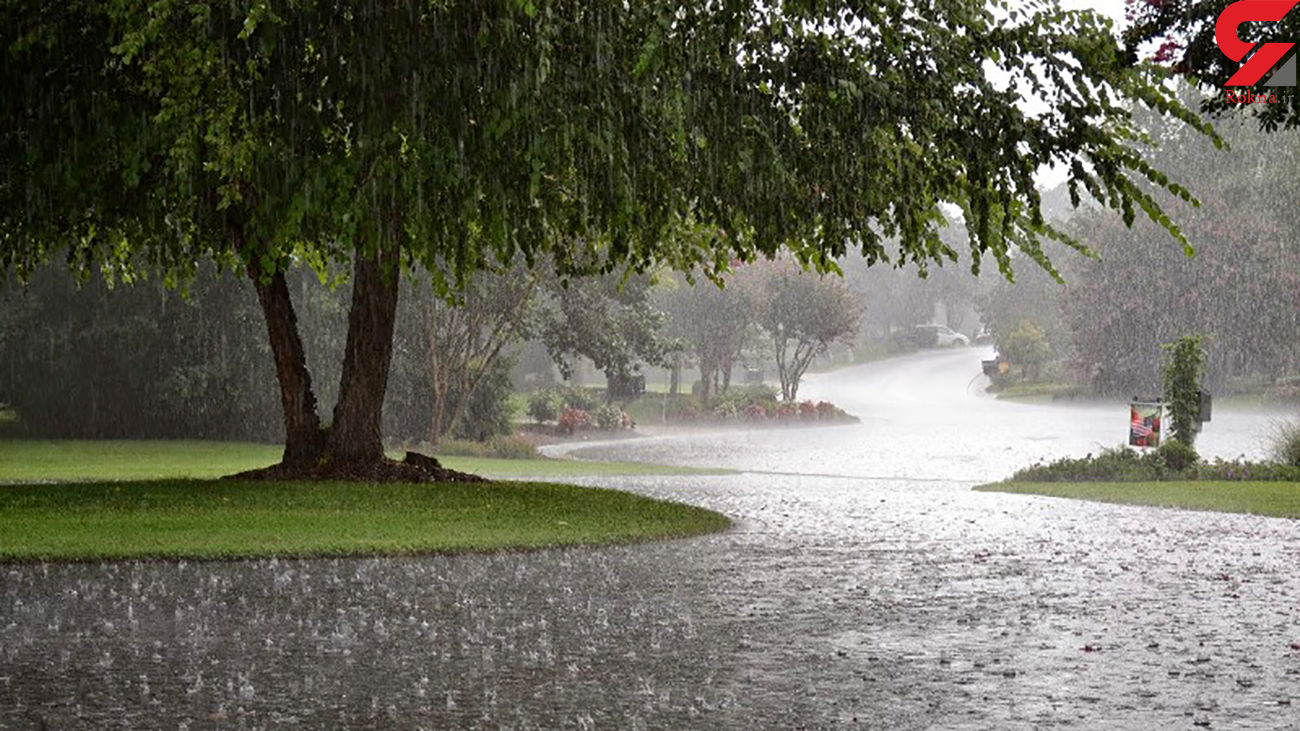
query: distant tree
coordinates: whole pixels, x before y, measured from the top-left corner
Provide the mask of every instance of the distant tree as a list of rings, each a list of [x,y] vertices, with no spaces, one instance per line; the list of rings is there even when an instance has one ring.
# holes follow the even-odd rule
[[[865,334],[879,340],[888,341],[898,332],[910,333],[913,326],[930,321],[935,312],[936,293],[928,278],[921,278],[914,270],[883,267],[869,267],[860,260],[849,258],[843,264],[845,281],[863,307],[863,327],[867,329]]]
[[[719,285],[708,281],[697,275],[693,283],[679,277],[661,296],[662,305],[669,315],[670,332],[684,340],[699,367],[701,382],[701,398],[708,399],[712,394],[725,392],[729,388],[733,364],[740,359],[749,327],[754,321],[753,303],[746,289],[735,275],[725,277]]]
[[[776,261],[751,268],[751,290],[757,321],[771,339],[774,348],[783,401],[792,402],[796,400],[801,379],[814,358],[824,353],[832,342],[849,337],[856,332],[861,312],[859,305],[841,280],[804,271],[789,261]]]
[[[443,435],[456,428],[473,401],[479,387],[489,375],[499,372],[494,367],[508,347],[518,343],[531,332],[538,282],[535,274],[522,266],[498,273],[483,271],[473,274],[452,303],[427,288],[417,294],[420,332],[423,336],[431,404],[427,438],[428,444],[435,445]]]
[[[619,398],[628,395],[622,392],[631,378],[640,373],[642,365],[665,365],[673,343],[661,333],[667,316],[655,306],[650,294],[652,283],[650,275],[609,275],[571,279],[552,277],[545,281],[543,299],[538,308],[538,334],[566,379],[572,376],[572,358],[585,357],[605,374],[608,386],[607,398]]]
[[[98,278],[79,285],[65,269],[48,267],[36,271],[24,287],[13,283],[0,291],[0,399],[17,409],[28,434],[50,438],[162,438],[233,439],[270,442],[281,438],[274,389],[260,374],[271,359],[258,335],[260,312],[248,286],[236,278],[209,276],[195,282],[185,298],[155,281],[111,287]]]
[[[1222,388],[1295,374],[1300,354],[1300,248],[1293,233],[1299,220],[1295,206],[1286,205],[1287,191],[1295,189],[1294,171],[1300,155],[1300,133],[1265,134],[1244,119],[1224,120],[1219,130],[1234,145],[1234,160],[1251,160],[1250,165],[1234,165],[1205,141],[1149,120],[1153,137],[1164,142],[1151,158],[1173,174],[1197,182],[1203,206],[1183,213],[1184,230],[1196,255],[1191,258],[1167,245],[1167,239],[1157,227],[1139,223],[1129,230],[1097,211],[1081,213],[1069,227],[1095,251],[1096,259],[1072,261],[1065,269],[1066,282],[1061,299],[1066,332],[1070,332],[1073,368],[1100,392],[1115,395],[1158,392],[1161,345],[1188,332],[1215,334],[1217,346],[1209,356],[1212,386]]]
[[[1063,320],[1061,298],[1065,289],[1063,284],[1054,279],[1043,269],[1025,267],[1016,272],[1015,281],[999,279],[977,296],[976,303],[981,320],[1000,352],[1008,352],[1008,339],[1027,319],[1042,333],[1049,348],[1047,360],[1062,359],[1070,353],[1070,335]]]
[[[1032,319],[1027,318],[1022,320],[1011,330],[998,339],[998,352],[1011,363],[1020,367],[1023,375],[1027,378],[1039,378],[1041,366],[1050,359],[1052,352],[1047,336],[1043,331]]]
[[[921,262],[957,256],[935,231],[947,203],[963,209],[974,259],[988,250],[1003,266],[1015,246],[1041,262],[1040,238],[1060,235],[1043,222],[1033,174],[1046,163],[1067,168],[1072,189],[1087,190],[1130,220],[1138,208],[1167,224],[1138,178],[1181,192],[1140,159],[1129,104],[1138,101],[1197,124],[1174,103],[1151,68],[1128,64],[1105,22],[1043,1],[1035,12],[1007,15],[965,1],[918,7],[900,0],[857,3],[487,2],[298,3],[94,0],[9,0],[0,9],[5,66],[0,114],[0,269],[26,274],[56,254],[81,274],[149,267],[174,280],[193,275],[197,262],[210,258],[247,275],[257,291],[280,386],[286,441],[281,475],[365,474],[384,459],[380,433],[402,271],[417,266],[450,288],[487,263],[552,258],[565,273],[704,267],[714,271],[788,248],[802,264],[825,269],[853,243],[869,261]],[[300,263],[351,270],[351,299],[333,419],[323,420],[285,273]],[[1019,102],[1019,89],[1032,89],[1051,114],[1028,113]],[[715,235],[689,236],[703,225]]]
[[[969,276],[965,267],[946,262],[927,266],[923,269],[874,267],[859,259],[848,257],[840,262],[846,282],[862,306],[864,335],[877,340],[898,344],[908,342],[914,325],[933,322],[940,305],[949,314],[951,324],[956,325],[955,316],[964,309],[975,306],[979,279]],[[959,226],[946,225],[939,230],[940,239],[951,247],[958,248],[964,234]],[[1026,268],[1040,269],[1030,262]],[[898,338],[899,333],[905,333],[908,337]]]

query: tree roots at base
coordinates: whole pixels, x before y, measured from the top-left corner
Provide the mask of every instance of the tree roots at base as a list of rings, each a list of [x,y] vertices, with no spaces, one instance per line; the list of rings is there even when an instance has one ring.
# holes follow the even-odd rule
[[[321,481],[332,480],[365,482],[393,482],[416,483],[453,482],[488,482],[484,477],[445,468],[434,458],[408,451],[403,461],[384,459],[378,461],[358,464],[328,464],[305,467],[280,464],[231,475],[222,479],[233,480],[293,481],[300,480]]]

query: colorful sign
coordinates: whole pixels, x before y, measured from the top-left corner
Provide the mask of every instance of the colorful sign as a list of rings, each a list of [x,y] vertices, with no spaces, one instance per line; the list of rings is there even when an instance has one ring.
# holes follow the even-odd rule
[[[1130,413],[1130,429],[1129,442],[1130,446],[1143,447],[1158,447],[1160,442],[1161,415],[1163,410],[1163,404],[1158,402],[1132,402]]]

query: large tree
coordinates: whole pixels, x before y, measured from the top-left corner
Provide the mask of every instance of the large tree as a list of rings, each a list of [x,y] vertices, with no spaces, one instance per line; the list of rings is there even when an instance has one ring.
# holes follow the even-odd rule
[[[1061,11],[1050,0],[1011,10],[965,0],[836,3],[404,0],[355,3],[322,0],[140,3],[133,0],[5,0],[0,9],[5,58],[0,110],[0,269],[24,273],[54,255],[82,273],[153,270],[170,279],[186,277],[207,257],[245,272],[257,290],[276,366],[286,427],[284,472],[361,472],[382,461],[380,429],[400,275],[409,266],[429,269],[449,288],[489,261],[552,259],[562,272],[702,266],[711,272],[788,247],[802,264],[821,269],[852,246],[869,261],[923,262],[957,256],[936,234],[945,203],[962,209],[975,264],[987,250],[1005,267],[1013,246],[1040,260],[1039,237],[1056,235],[1043,223],[1033,175],[1044,164],[1063,165],[1072,183],[1132,219],[1136,209],[1163,216],[1134,178],[1146,177],[1182,193],[1141,160],[1129,105],[1139,101],[1188,120],[1147,67],[1130,65],[1106,25],[1091,14]],[[324,429],[284,274],[294,262],[351,269],[352,294],[337,406]],[[1039,96],[1050,111],[1025,111],[1017,91]]]

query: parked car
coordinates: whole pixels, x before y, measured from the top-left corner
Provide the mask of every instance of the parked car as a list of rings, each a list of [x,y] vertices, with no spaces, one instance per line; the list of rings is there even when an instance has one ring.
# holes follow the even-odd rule
[[[965,335],[952,330],[946,326],[933,324],[919,325],[914,328],[914,336],[919,347],[935,347],[968,346],[970,342],[969,338]]]

